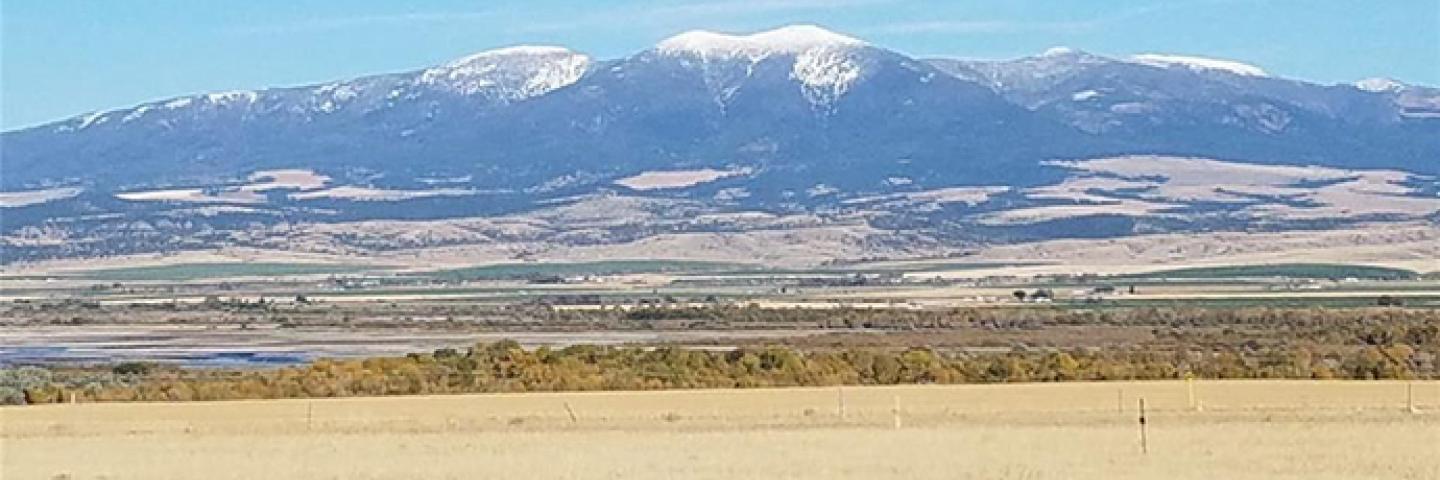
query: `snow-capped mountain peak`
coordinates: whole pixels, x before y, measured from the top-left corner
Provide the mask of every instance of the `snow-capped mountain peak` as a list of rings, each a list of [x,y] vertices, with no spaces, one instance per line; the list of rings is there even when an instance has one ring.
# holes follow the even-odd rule
[[[1352,84],[1355,88],[1368,92],[1379,93],[1399,91],[1405,89],[1407,85],[1399,81],[1390,78],[1380,77],[1373,77],[1357,81]]]
[[[754,65],[773,57],[782,57],[791,62],[789,78],[799,84],[801,94],[818,110],[829,111],[837,100],[851,90],[854,85],[864,77],[868,59],[861,52],[866,42],[813,25],[792,25],[746,35],[738,35],[699,30],[682,33],[661,41],[654,50],[660,55],[676,59],[683,65],[700,71],[707,86],[715,97],[716,104],[724,108],[743,82],[755,74]]]
[[[1245,76],[1264,77],[1268,75],[1264,70],[1256,66],[1230,60],[1201,57],[1149,53],[1130,56],[1131,62],[1165,68],[1172,67],[1185,67],[1194,70],[1201,70],[1220,71]]]
[[[661,54],[678,55],[695,55],[704,58],[715,58],[724,59],[744,57],[756,60],[777,54],[798,54],[820,47],[856,47],[866,45],[863,41],[813,25],[791,25],[775,29],[746,35],[727,34],[702,30],[693,30],[670,37],[660,42],[656,48]]]
[[[514,101],[541,95],[574,83],[582,77],[591,64],[589,57],[562,47],[522,45],[479,52],[423,71],[416,82],[421,84],[443,86],[463,95],[486,94],[505,101]]]

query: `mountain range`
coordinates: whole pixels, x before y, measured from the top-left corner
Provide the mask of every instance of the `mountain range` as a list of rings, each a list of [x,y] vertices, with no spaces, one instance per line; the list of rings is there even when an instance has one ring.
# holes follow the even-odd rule
[[[1378,78],[1334,86],[1276,77],[1257,67],[1227,60],[1163,54],[1113,58],[1062,47],[1012,61],[916,58],[815,26],[796,25],[744,36],[692,30],[627,57],[602,60],[556,46],[517,46],[482,52],[430,68],[298,87],[211,93],[167,99],[3,133],[0,207],[4,261],[245,245],[276,245],[276,228],[328,230],[327,244],[350,242],[330,226],[379,221],[443,222],[528,218],[535,231],[481,231],[433,241],[367,243],[375,249],[517,241],[533,248],[637,241],[674,232],[753,231],[793,226],[858,225],[884,234],[865,236],[865,248],[957,248],[966,244],[1062,237],[1118,236],[1165,231],[1316,228],[1369,221],[1436,221],[1440,216],[1440,89]],[[634,210],[629,220],[597,227],[554,213],[560,209],[612,204],[620,199]]]

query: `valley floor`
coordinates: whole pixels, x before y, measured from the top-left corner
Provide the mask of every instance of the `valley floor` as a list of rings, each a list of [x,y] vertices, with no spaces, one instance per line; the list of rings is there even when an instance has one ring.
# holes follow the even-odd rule
[[[938,266],[936,258],[867,262],[865,267],[903,270],[923,266],[924,275],[952,278],[1078,274],[1124,275],[1203,266],[1297,263],[1344,263],[1408,269],[1423,273],[1440,271],[1440,226],[1431,221],[1369,224],[1335,229],[1274,232],[1201,232],[1139,235],[1098,239],[1067,239],[975,246],[966,257],[945,260],[955,268]],[[529,246],[490,242],[481,244],[338,253],[310,250],[297,243],[291,251],[234,247],[155,254],[116,255],[99,258],[70,258],[0,265],[0,273],[13,283],[26,281],[24,277],[81,274],[99,269],[144,268],[199,264],[283,263],[300,265],[343,266],[373,273],[403,274],[466,266],[516,264],[515,251]],[[777,230],[763,232],[662,234],[636,242],[548,249],[527,259],[544,263],[567,263],[630,259],[707,261],[790,268],[809,268],[826,261],[879,255],[848,236]],[[429,221],[390,226],[397,231],[449,228],[448,221]],[[913,249],[892,258],[936,256],[954,252]],[[258,272],[249,275],[269,279],[283,274],[278,272]],[[308,278],[323,278],[333,271],[308,274]],[[340,233],[357,234],[353,231],[330,225]],[[61,278],[50,280],[63,284],[70,282]],[[381,235],[396,235],[395,231],[385,230]],[[365,228],[380,228],[367,222]]]
[[[1137,382],[538,394],[478,395],[195,403],[90,404],[0,408],[0,478],[134,479],[245,478],[743,478],[1210,479],[1440,479],[1440,382],[1207,381],[1194,383],[1194,408],[1185,382]],[[1148,406],[1148,453],[1141,453],[1136,408],[1141,397]]]

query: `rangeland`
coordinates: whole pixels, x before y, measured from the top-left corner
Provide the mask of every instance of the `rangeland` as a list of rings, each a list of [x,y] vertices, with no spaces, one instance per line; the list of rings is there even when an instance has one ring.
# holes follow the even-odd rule
[[[672,478],[1044,478],[1440,479],[1440,382],[1203,381],[1194,383],[1194,404],[1186,382],[1138,382],[579,393],[551,393],[189,403],[89,404],[0,408],[0,478],[148,478]],[[1148,454],[1141,451],[1136,408],[1141,397],[1148,405]]]
[[[1407,269],[1425,273],[1440,270],[1435,258],[1440,254],[1440,227],[1423,223],[1375,224],[1315,231],[1164,233],[1100,239],[1065,239],[979,245],[965,250],[965,260],[985,265],[987,269],[961,265],[951,269],[933,269],[937,257],[954,251],[896,253],[893,261],[871,262],[866,267],[904,270],[922,264],[925,275],[961,278],[1071,274],[1127,275],[1184,268],[1287,263],[1343,263]],[[385,249],[361,253],[316,247],[309,244],[339,234],[393,239],[401,236],[458,237],[469,224],[462,220],[427,221],[377,221],[306,226],[312,233],[285,240],[285,248],[226,247],[156,254],[117,255],[103,258],[66,258],[13,263],[0,268],[0,273],[16,275],[64,275],[103,269],[170,266],[181,264],[267,262],[339,264],[409,272],[424,272],[468,266],[504,265],[516,262],[516,251],[533,249],[533,245],[496,242],[463,245]],[[812,267],[829,260],[874,256],[874,252],[858,251],[854,240],[871,230],[863,226],[843,225],[731,233],[703,232],[668,233],[632,242],[547,249],[525,257],[543,263],[584,263],[619,259],[691,261],[752,264],[791,268]],[[613,205],[585,212],[587,217],[608,218],[621,208]],[[491,225],[485,219],[471,221]]]

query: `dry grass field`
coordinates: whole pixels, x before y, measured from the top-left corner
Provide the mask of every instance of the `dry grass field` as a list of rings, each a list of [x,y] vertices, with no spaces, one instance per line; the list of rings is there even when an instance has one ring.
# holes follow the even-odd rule
[[[1408,407],[1406,382],[1196,382],[1197,409],[1192,409],[1184,382],[1043,384],[491,395],[157,404],[85,404],[0,409],[0,479],[398,478],[724,478],[1175,479],[1440,479],[1440,382],[1413,383],[1414,412]],[[1135,410],[1141,396],[1149,406],[1149,454],[1141,454]]]
[[[1401,222],[1309,231],[1168,233],[1101,239],[1062,239],[978,247],[969,261],[1016,265],[924,273],[931,277],[971,278],[1065,274],[1129,274],[1188,267],[1285,263],[1349,263],[1410,269],[1422,272],[1440,271],[1440,228],[1429,222]],[[389,239],[446,239],[458,242],[479,231],[494,231],[498,237],[522,234],[542,219],[519,218],[416,221],[378,221],[308,225],[281,243],[286,249],[231,247],[160,254],[115,255],[102,258],[76,258],[14,263],[0,268],[0,274],[20,276],[53,275],[110,268],[149,267],[194,263],[223,263],[266,262],[343,264],[406,271],[424,271],[515,262],[515,253],[534,246],[495,242],[487,236],[484,243],[384,250],[358,255],[348,250],[333,251],[324,245],[332,236],[343,235]],[[807,225],[804,218],[790,219],[758,215],[759,221],[778,227],[741,232],[693,232],[665,233],[626,243],[575,246],[547,250],[529,258],[549,262],[579,262],[620,259],[695,260],[762,264],[779,267],[807,268],[828,260],[866,257],[875,253],[861,248],[864,239],[881,231],[862,225],[844,224],[797,227],[789,224]],[[633,200],[609,199],[607,204],[589,206],[556,218],[572,224],[580,220],[627,218],[617,213],[636,211]],[[932,259],[871,263],[871,267],[934,263]]]

